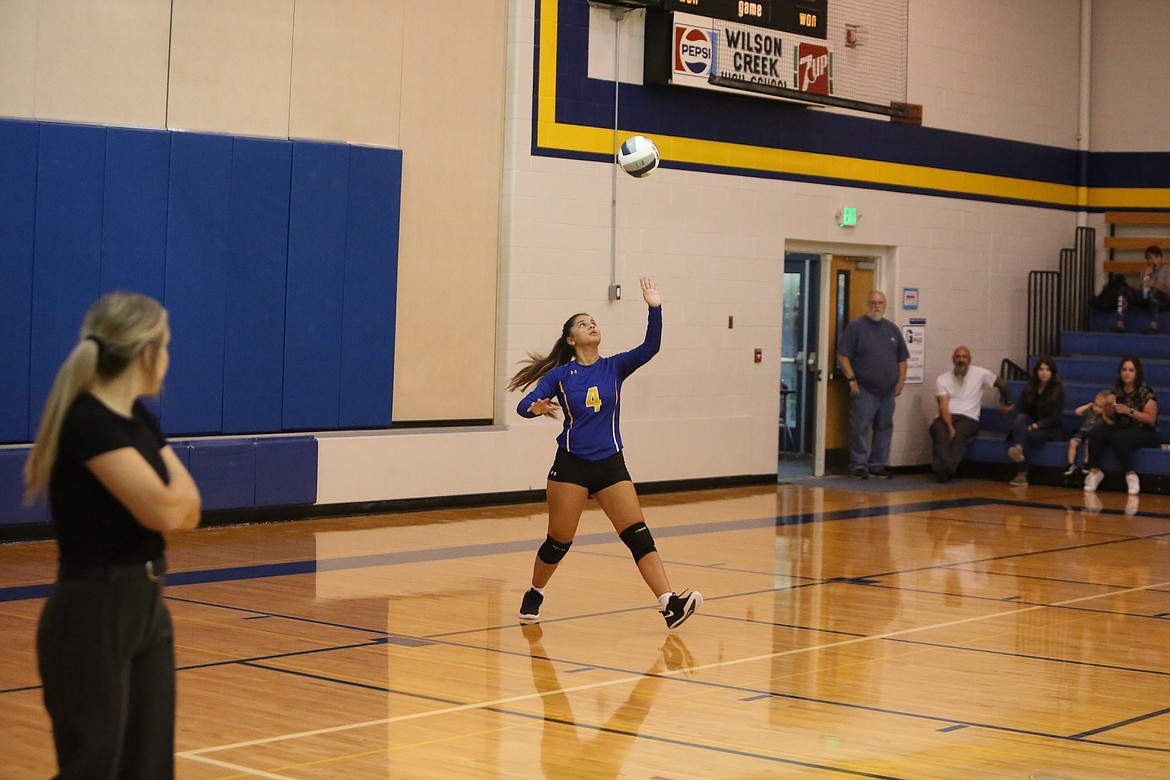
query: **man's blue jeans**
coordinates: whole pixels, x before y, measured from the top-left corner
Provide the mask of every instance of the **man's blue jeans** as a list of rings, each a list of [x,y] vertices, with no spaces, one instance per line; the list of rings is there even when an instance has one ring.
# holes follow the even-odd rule
[[[895,395],[893,391],[882,395],[876,395],[859,386],[859,394],[852,398],[850,413],[850,469],[865,468],[884,468],[888,460],[893,430],[893,420],[895,405]]]

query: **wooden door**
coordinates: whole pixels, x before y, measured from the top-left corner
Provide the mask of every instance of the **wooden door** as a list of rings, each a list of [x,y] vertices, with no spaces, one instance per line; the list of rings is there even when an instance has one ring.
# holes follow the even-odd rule
[[[827,327],[829,344],[828,379],[826,386],[825,452],[825,473],[842,473],[848,466],[849,417],[850,399],[848,384],[838,366],[836,351],[839,336],[848,322],[864,314],[868,295],[874,288],[876,263],[872,258],[840,256],[833,256],[830,268],[830,289]]]

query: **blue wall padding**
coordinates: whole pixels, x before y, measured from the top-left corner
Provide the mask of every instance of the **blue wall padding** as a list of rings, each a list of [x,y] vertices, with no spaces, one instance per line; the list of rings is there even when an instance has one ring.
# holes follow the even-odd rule
[[[35,523],[49,523],[47,500],[43,497],[29,507],[25,507],[22,503],[24,488],[22,472],[29,450],[25,448],[0,450],[0,524]]]
[[[171,134],[164,131],[111,128],[106,131],[106,151],[100,287],[102,294],[119,290],[133,290],[163,301],[165,293],[164,281],[166,242]]]
[[[339,422],[342,428],[383,427],[391,417],[394,358],[394,342],[385,335],[395,331],[397,268],[385,259],[398,257],[398,230],[387,230],[387,224],[398,225],[400,210],[400,189],[392,184],[401,180],[402,153],[387,154],[380,150],[354,147],[350,149],[348,213],[344,299],[346,314],[343,320]]]
[[[282,421],[286,275],[288,252],[289,203],[292,145],[287,142],[237,138],[234,142],[231,181],[231,207],[229,217],[229,262],[226,292],[222,433],[241,433],[282,430]]]
[[[255,507],[256,457],[254,442],[248,439],[222,441],[198,441],[191,449],[189,470],[200,491],[203,509],[207,511]]]
[[[102,217],[105,162],[105,127],[43,123],[40,127],[31,326],[30,394],[35,428],[45,399],[61,363],[77,343],[83,314],[99,294]]]
[[[260,439],[256,440],[256,468],[255,503],[257,507],[315,503],[317,494],[317,440],[312,437],[293,437]]]
[[[162,403],[162,424],[164,431],[190,433],[221,432],[223,396],[226,295],[229,269],[229,215],[233,141],[232,137],[184,133],[172,136],[166,265],[166,304],[170,314],[172,337],[172,362]]]
[[[39,124],[31,122],[0,121],[0,362],[4,376],[0,384],[0,441],[9,442],[29,441],[33,438],[29,375],[33,275],[35,217]]]
[[[76,343],[84,312],[101,293],[123,288],[160,298],[171,314],[171,367],[157,411],[165,432],[172,436],[246,434],[391,425],[398,238],[402,161],[401,151],[332,144],[0,119],[0,366],[0,443],[26,443],[35,435],[45,397],[61,362]]]
[[[176,455],[186,468],[190,471],[191,452],[194,446],[189,442],[181,441],[172,441],[171,446]]]
[[[348,150],[338,145],[309,142],[294,142],[293,147],[285,343],[283,425],[287,430],[334,429],[339,427],[342,320],[346,313],[344,296],[348,187]]]
[[[175,440],[170,445],[192,475],[200,489],[204,510],[246,510],[255,508],[312,504],[316,502],[318,453],[317,440],[311,436],[290,437]],[[22,473],[29,449],[23,448],[0,449],[0,525],[50,523],[47,501],[42,498],[29,508],[22,505],[24,487]]]

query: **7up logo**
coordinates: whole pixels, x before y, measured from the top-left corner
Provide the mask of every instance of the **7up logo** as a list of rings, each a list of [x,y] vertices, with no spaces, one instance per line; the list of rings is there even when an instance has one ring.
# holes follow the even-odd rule
[[[831,55],[825,46],[804,42],[800,42],[797,48],[796,57],[796,83],[799,90],[817,94],[829,95],[832,91],[831,84]]]

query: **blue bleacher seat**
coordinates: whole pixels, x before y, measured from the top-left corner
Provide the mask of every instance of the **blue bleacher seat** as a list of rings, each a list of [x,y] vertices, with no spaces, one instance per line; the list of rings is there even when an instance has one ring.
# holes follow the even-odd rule
[[[1159,492],[1170,487],[1170,341],[1169,335],[1110,332],[1113,320],[1110,315],[1105,327],[1081,332],[1065,331],[1060,334],[1061,354],[1054,358],[1066,392],[1064,421],[1066,440],[1047,443],[1030,459],[1029,481],[1060,481],[1059,473],[1067,466],[1067,436],[1079,429],[1082,419],[1075,414],[1075,408],[1091,401],[1099,390],[1112,388],[1116,381],[1118,366],[1123,355],[1141,357],[1145,379],[1160,397],[1159,432],[1162,448],[1145,448],[1135,456],[1135,469],[1141,478],[1144,492]],[[1010,419],[991,404],[981,411],[981,432],[971,443],[965,462],[980,464],[1005,464],[1005,473],[1010,472],[1006,436],[1011,427]],[[1026,383],[1022,381],[1007,381],[1013,399],[1018,397]],[[1106,472],[1117,472],[1119,467],[1111,452],[1102,464]],[[1133,327],[1143,325],[1149,321],[1144,312],[1131,312]],[[1107,479],[1104,488],[1117,487],[1117,482]],[[1094,313],[1096,326],[1104,323],[1098,315],[1106,313]],[[1170,334],[1170,321],[1165,332]],[[1028,363],[1034,365],[1035,356]]]

